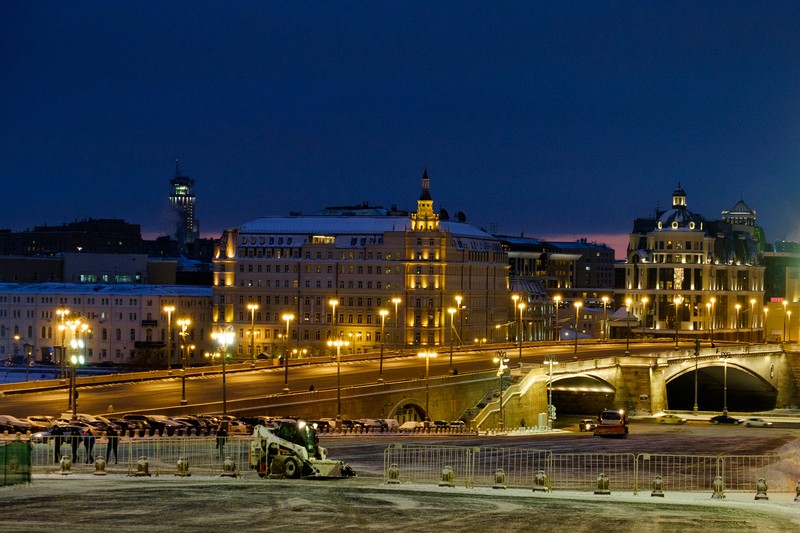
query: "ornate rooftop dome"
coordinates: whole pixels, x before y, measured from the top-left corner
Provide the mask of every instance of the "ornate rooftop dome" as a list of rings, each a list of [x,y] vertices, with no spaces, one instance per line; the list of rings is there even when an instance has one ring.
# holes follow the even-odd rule
[[[657,225],[657,229],[662,230],[675,230],[679,229],[688,230],[703,230],[702,217],[688,210],[686,206],[686,193],[679,183],[677,188],[673,193],[673,208],[664,212],[659,218]]]

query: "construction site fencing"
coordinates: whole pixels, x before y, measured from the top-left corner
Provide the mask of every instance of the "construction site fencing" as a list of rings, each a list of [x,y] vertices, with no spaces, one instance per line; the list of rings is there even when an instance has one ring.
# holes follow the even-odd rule
[[[541,472],[546,475],[546,490],[592,491],[598,488],[598,479],[602,473],[608,478],[608,490],[637,493],[652,488],[656,476],[660,477],[662,491],[667,492],[712,492],[715,478],[721,477],[726,492],[755,492],[758,479],[763,477],[772,492],[794,492],[796,480],[790,477],[791,469],[778,455],[684,455],[641,453],[553,453],[547,450],[531,449],[397,444],[387,447],[384,453],[384,480],[414,483],[442,483],[444,467],[452,467],[454,484],[458,486],[496,486],[499,482],[498,471],[502,471],[502,485],[516,488],[533,488],[537,483],[537,475]]]
[[[31,449],[27,441],[8,441],[6,442],[0,442],[0,480],[2,480],[2,485],[10,485],[26,483],[31,481]]]

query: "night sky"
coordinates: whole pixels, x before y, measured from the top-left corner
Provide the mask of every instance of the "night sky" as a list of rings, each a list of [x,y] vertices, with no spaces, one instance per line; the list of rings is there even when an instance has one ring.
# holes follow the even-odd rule
[[[196,2],[4,1],[0,7],[0,167],[3,192],[0,226],[17,230],[90,218],[121,218],[140,225],[148,237],[170,233],[166,196],[179,158],[182,173],[196,179],[197,215],[206,237],[262,216],[315,211],[325,206],[361,203],[415,209],[422,172],[427,167],[436,208],[465,212],[469,223],[497,233],[555,238],[586,237],[620,246],[613,236],[630,232],[633,219],[670,206],[672,190],[681,182],[691,210],[713,219],[742,199],[756,211],[769,241],[800,238],[798,175],[800,171],[800,5],[796,2],[469,2]]]

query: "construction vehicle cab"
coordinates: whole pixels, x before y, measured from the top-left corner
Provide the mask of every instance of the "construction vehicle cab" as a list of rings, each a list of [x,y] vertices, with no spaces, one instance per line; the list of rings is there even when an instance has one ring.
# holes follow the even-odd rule
[[[302,420],[286,419],[270,420],[270,426],[258,425],[254,428],[253,439],[250,446],[250,457],[249,464],[252,469],[256,469],[260,477],[283,478],[341,478],[354,476],[352,469],[342,461],[327,460],[327,449],[320,447],[316,430],[309,424]]]

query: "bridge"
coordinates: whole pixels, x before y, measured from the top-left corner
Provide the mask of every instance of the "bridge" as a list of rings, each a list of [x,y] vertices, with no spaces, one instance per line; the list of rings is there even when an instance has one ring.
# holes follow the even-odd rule
[[[700,412],[721,412],[726,403],[730,411],[759,411],[800,405],[800,345],[766,344],[703,348],[695,355],[694,350],[671,350],[642,355],[625,356],[621,348],[617,356],[580,360],[565,355],[551,367],[540,363],[515,366],[506,380],[502,398],[502,417],[505,427],[518,427],[524,420],[526,425],[536,425],[539,413],[546,413],[550,393],[559,413],[593,414],[607,407],[623,408],[636,413],[658,412],[664,410],[692,410],[696,401]],[[478,428],[500,427],[500,381],[495,370],[449,375],[425,377],[365,384],[349,384],[339,389],[329,387],[311,391],[252,395],[228,399],[228,412],[247,415],[299,416],[314,419],[336,415],[340,403],[343,418],[390,418],[423,420],[427,411],[432,420],[465,419]],[[222,412],[219,400],[180,406],[165,398],[156,372],[79,378],[82,411],[95,413],[106,411],[108,387],[116,380],[139,383],[137,402],[126,407],[137,411],[177,414]],[[7,413],[29,414],[22,389],[59,390],[65,387],[63,382],[52,380],[2,386]],[[192,375],[214,375],[218,370],[208,367],[191,369]],[[229,365],[229,372],[249,372],[250,365]]]

